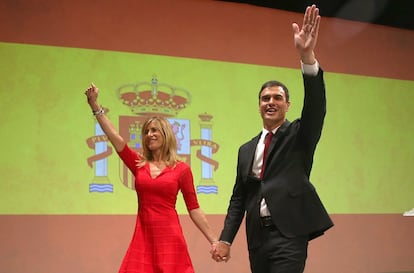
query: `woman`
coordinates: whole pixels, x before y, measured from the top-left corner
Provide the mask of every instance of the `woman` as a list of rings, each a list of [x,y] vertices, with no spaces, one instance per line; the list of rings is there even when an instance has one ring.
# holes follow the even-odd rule
[[[150,273],[162,272],[167,273],[190,273],[194,271],[175,207],[178,191],[182,192],[189,215],[194,223],[211,244],[211,251],[213,251],[217,242],[217,237],[210,227],[205,215],[199,206],[194,188],[192,172],[187,164],[178,160],[176,152],[176,140],[172,128],[166,119],[158,117],[149,118],[142,127],[142,139],[143,155],[139,154],[129,148],[126,142],[106,116],[103,110],[97,101],[99,89],[92,83],[85,92],[88,102],[99,124],[122,160],[135,176],[135,186],[138,197],[138,211],[135,232],[119,271],[121,273],[131,272]]]

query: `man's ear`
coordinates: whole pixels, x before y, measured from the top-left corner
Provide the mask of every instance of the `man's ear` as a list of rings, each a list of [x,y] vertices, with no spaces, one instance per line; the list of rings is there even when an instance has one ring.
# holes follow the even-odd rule
[[[287,102],[287,107],[286,112],[288,112],[290,108],[290,102],[291,101]]]

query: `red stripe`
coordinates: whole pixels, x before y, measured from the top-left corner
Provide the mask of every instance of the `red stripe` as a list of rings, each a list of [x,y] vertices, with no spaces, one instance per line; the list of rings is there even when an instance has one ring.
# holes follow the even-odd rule
[[[127,0],[115,5],[111,0],[94,1],[50,0],[28,0],[24,1],[0,1],[0,16],[2,23],[0,34],[0,41],[109,50],[167,55],[284,67],[298,68],[298,58],[294,49],[290,24],[294,21],[301,22],[302,15],[266,8],[216,1],[175,1],[173,5],[170,0],[146,1]],[[412,65],[414,61],[414,54],[410,54],[414,45],[414,32],[386,27],[323,17],[316,55],[326,71],[350,74],[355,74],[413,80]]]

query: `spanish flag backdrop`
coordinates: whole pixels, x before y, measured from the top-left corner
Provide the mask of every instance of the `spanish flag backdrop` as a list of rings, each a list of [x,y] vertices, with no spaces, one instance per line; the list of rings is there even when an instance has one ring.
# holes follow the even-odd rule
[[[1,111],[0,154],[0,223],[1,229],[0,268],[2,272],[116,272],[133,231],[137,202],[131,177],[98,126],[87,104],[83,92],[92,82],[100,88],[99,100],[114,124],[133,147],[139,147],[139,121],[147,115],[166,114],[174,127],[181,157],[192,166],[199,203],[218,233],[221,229],[234,183],[238,147],[262,130],[257,97],[261,84],[270,79],[280,80],[289,87],[292,104],[287,119],[298,119],[302,108],[303,88],[299,60],[294,49],[290,23],[301,20],[301,14],[217,1],[99,1],[30,1],[23,2],[5,1],[0,4],[0,16],[3,20],[0,36],[0,107]],[[321,140],[317,148],[311,179],[336,225],[323,237],[311,243],[307,272],[414,272],[413,219],[402,214],[413,208],[414,125],[412,121],[414,94],[413,60],[414,32],[323,17],[316,55],[324,71],[327,91],[327,114]],[[232,250],[232,261],[218,265],[208,256],[209,245],[189,219],[183,202],[180,197],[177,206],[196,272],[249,272],[244,228],[240,229]]]

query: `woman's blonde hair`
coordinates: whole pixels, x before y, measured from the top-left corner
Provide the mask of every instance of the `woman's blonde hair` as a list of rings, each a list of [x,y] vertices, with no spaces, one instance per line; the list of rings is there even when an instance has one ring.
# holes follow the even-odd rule
[[[152,117],[146,120],[142,127],[141,134],[142,138],[143,158],[138,162],[138,166],[142,166],[145,165],[146,161],[150,161],[154,160],[152,152],[148,148],[145,135],[147,134],[148,128],[151,123],[156,126],[164,137],[164,141],[161,148],[161,158],[165,161],[167,166],[175,166],[178,160],[177,153],[177,147],[176,138],[171,125],[168,120],[163,117]]]

